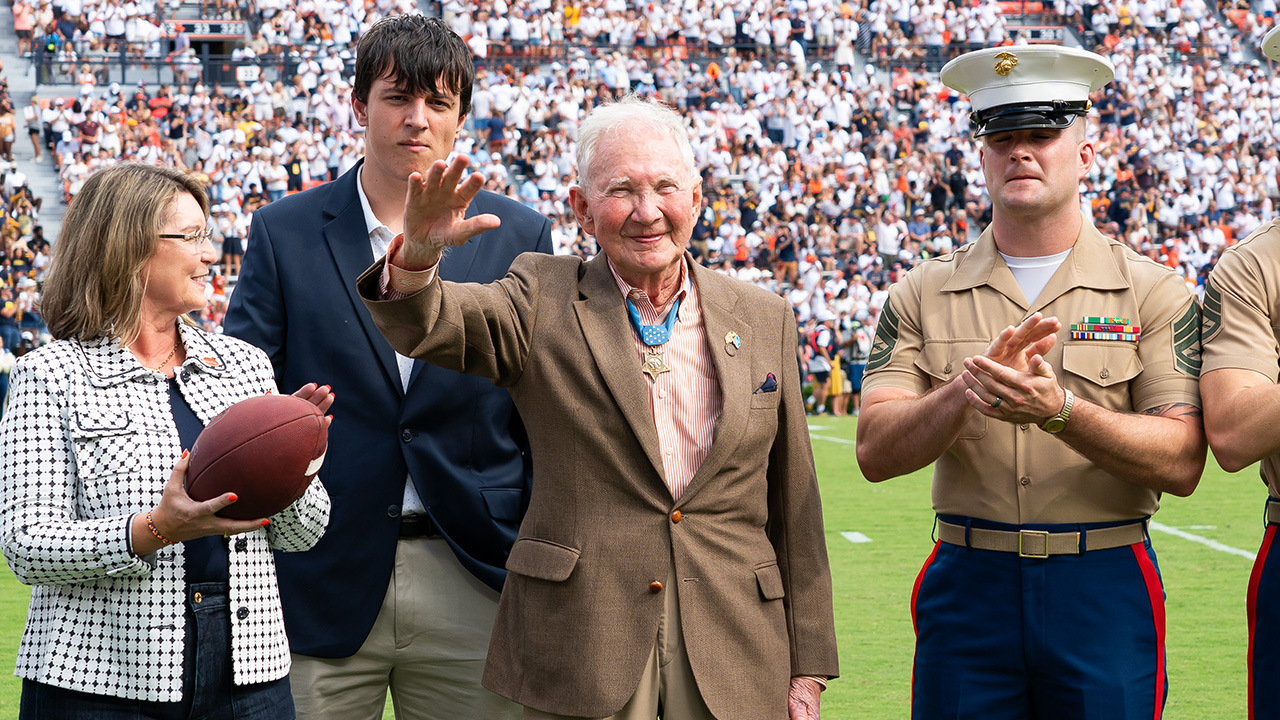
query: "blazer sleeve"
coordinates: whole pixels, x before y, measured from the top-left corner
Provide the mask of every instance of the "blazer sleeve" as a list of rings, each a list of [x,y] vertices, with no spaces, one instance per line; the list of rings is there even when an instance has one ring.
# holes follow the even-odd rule
[[[76,512],[79,481],[68,429],[63,423],[67,413],[65,397],[41,368],[20,361],[13,374],[8,407],[0,426],[0,550],[17,578],[25,584],[62,585],[82,583],[112,577],[145,577],[151,574],[152,566],[130,551],[128,537],[131,513],[97,519],[80,519]]]
[[[227,335],[241,339],[265,351],[276,374],[277,385],[285,360],[285,342],[287,321],[273,243],[262,213],[253,214],[242,270],[232,294],[224,320],[224,330]]]
[[[305,551],[314,546],[323,535],[328,525],[331,511],[331,500],[317,474],[311,481],[303,495],[291,505],[272,517],[266,531],[269,545],[272,549],[287,552]],[[252,371],[262,392],[276,392],[275,383],[271,366],[262,350],[252,346],[246,346],[252,360]]]
[[[267,528],[270,547],[275,550],[290,552],[305,551],[314,546],[323,535],[329,522],[331,502],[327,492],[317,476],[311,482],[302,497],[284,510],[271,518],[271,523]]]
[[[508,387],[519,381],[527,359],[536,316],[536,299],[539,295],[538,263],[550,256],[527,253],[516,258],[507,277],[489,284],[457,283],[434,279],[425,289],[401,299],[382,301],[380,283],[385,259],[378,260],[358,280],[357,287],[379,330],[398,353],[448,369],[489,379],[499,386]]]
[[[769,510],[768,533],[775,550],[785,589],[784,599],[790,646],[792,676],[811,675],[832,678],[838,676],[838,663],[833,614],[832,582],[827,552],[819,491],[805,415],[797,363],[791,359],[792,351],[789,346],[784,353],[777,433],[770,454],[767,474]],[[784,326],[782,338],[797,338],[794,315],[785,307],[781,320]]]

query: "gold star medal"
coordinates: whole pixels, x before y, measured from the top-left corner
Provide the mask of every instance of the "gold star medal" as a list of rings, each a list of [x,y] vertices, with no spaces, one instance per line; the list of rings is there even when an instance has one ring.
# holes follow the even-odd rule
[[[644,362],[642,366],[642,372],[650,376],[651,380],[656,380],[659,374],[669,372],[669,367],[665,364],[664,353],[649,347],[645,352],[644,357]]]
[[[645,347],[641,371],[655,381],[660,374],[668,372],[670,369],[665,362],[664,352],[658,348],[664,346],[671,338],[672,331],[677,323],[680,300],[677,296],[665,322],[659,325],[643,325],[638,311],[629,298],[626,301],[630,322],[640,341]]]

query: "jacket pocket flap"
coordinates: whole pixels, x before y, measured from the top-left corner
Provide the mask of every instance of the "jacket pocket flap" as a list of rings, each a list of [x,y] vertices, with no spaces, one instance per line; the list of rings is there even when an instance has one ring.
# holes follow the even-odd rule
[[[776,600],[784,597],[784,589],[779,567],[775,562],[755,569],[755,573],[759,589],[765,600]]]
[[[487,488],[480,491],[490,516],[496,519],[517,523],[521,520],[521,510],[523,495],[523,490],[519,488]]]
[[[521,575],[554,582],[562,582],[570,576],[578,561],[580,554],[579,550],[548,541],[535,538],[519,538],[513,546],[506,564],[507,571]]]
[[[103,409],[91,406],[72,410],[72,420],[70,427],[72,438],[78,440],[118,436],[136,433],[141,428],[132,420],[128,410]]]

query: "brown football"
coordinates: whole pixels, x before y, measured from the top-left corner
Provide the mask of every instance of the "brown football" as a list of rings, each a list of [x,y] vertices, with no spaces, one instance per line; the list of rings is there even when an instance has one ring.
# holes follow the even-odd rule
[[[222,517],[237,519],[267,518],[288,507],[302,495],[323,462],[327,446],[327,431],[320,410],[310,402],[288,395],[264,395],[237,402],[210,421],[198,437],[191,450],[185,484],[189,496],[198,501],[210,500],[231,491],[239,500],[218,513]]]

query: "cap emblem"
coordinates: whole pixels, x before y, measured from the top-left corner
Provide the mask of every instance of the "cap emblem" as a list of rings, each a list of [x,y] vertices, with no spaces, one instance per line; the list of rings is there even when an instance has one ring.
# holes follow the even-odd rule
[[[994,68],[995,72],[1002,77],[1009,75],[1018,63],[1017,57],[1012,53],[1007,51],[998,53],[994,58],[996,62]]]

